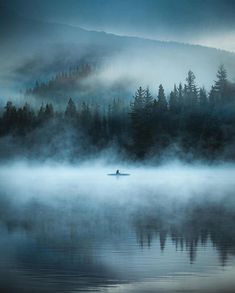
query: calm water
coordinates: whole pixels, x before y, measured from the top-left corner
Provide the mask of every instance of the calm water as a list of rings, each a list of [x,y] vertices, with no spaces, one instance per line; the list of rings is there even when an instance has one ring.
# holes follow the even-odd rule
[[[0,167],[0,292],[121,292],[235,292],[235,166],[204,167],[200,166],[189,167],[177,164],[158,168],[128,168],[123,167],[123,171],[131,172],[131,177],[117,178],[105,176],[116,167],[106,167],[32,166],[16,164]]]

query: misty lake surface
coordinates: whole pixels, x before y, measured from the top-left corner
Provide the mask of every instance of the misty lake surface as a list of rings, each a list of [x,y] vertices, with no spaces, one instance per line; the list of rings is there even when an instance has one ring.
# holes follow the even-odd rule
[[[177,163],[156,167],[120,166],[103,166],[94,163],[78,166],[43,164],[14,163],[2,165],[0,171],[0,292],[142,292],[235,292],[235,165],[226,165],[213,166],[195,165],[191,166]],[[106,174],[115,172],[117,168],[132,176],[114,177]]]

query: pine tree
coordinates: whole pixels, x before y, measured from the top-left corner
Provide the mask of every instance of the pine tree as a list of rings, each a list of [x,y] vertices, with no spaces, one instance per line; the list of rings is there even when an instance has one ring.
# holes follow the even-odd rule
[[[179,109],[178,96],[178,92],[176,86],[174,86],[174,91],[171,91],[169,101],[169,109],[171,112],[176,113]]]
[[[134,98],[134,100],[131,104],[131,114],[130,112],[133,127],[134,129],[138,129],[142,123],[142,118],[144,107],[145,95],[145,91],[141,88],[143,87],[139,87],[139,88],[136,92],[133,98]]]
[[[189,69],[188,74],[186,79],[187,83],[187,92],[193,93],[192,92],[194,91],[195,85],[195,77],[194,73],[190,70]]]
[[[193,107],[197,106],[198,102],[198,93],[197,88],[195,82],[195,77],[194,73],[190,70],[189,71],[186,79],[187,83],[187,84],[185,88],[186,100],[187,105]]]
[[[77,110],[75,104],[71,98],[70,98],[67,105],[65,112],[65,116],[66,118],[71,120],[75,119],[77,114]]]
[[[149,87],[147,87],[147,89],[145,91],[144,100],[145,108],[150,109],[152,108],[153,102],[153,98],[149,89]]]
[[[43,102],[39,110],[37,115],[37,119],[39,123],[43,123],[44,119],[45,115],[44,117],[45,109]]]
[[[205,88],[203,87],[204,88],[200,88],[199,93],[199,104],[201,109],[205,109],[207,107],[208,103],[207,94]]]
[[[198,90],[196,86],[195,85],[192,97],[192,105],[193,107],[197,107],[198,105]]]
[[[17,134],[20,135],[24,135],[34,127],[35,119],[34,115],[34,111],[33,111],[28,103],[25,103],[23,107],[18,108],[17,113]]]
[[[216,105],[218,101],[218,94],[214,86],[212,86],[209,94],[209,103],[210,107],[214,108]]]
[[[139,87],[136,92],[134,97],[134,101],[131,105],[131,109],[132,108],[134,113],[132,114],[138,113],[138,112],[143,110],[144,109],[145,101],[145,90],[141,87]]]
[[[11,101],[8,101],[5,107],[5,112],[4,110],[2,121],[3,119],[3,124],[4,132],[5,132],[9,131],[14,130],[17,125],[17,112],[16,108]]]
[[[218,70],[217,73],[217,80],[215,83],[215,84],[214,88],[217,93],[218,98],[218,102],[223,102],[229,100],[229,94],[228,89],[229,91],[229,85],[227,77],[227,73],[223,65],[220,65]]]
[[[164,112],[167,111],[168,107],[167,101],[166,98],[162,84],[160,84],[158,94],[158,107],[160,112]]]
[[[149,129],[150,127],[153,122],[152,117],[153,119],[153,98],[150,91],[148,87],[147,88],[145,92],[144,99],[144,115],[145,123],[148,124]]]
[[[152,139],[149,134],[149,128],[148,130],[149,124],[145,122],[149,120],[146,117],[147,113],[146,112],[146,92],[142,87],[138,87],[140,88],[136,91],[134,98],[133,96],[134,100],[131,104],[131,110],[130,114],[131,118],[131,122],[133,133],[134,150],[137,155],[137,156],[142,157],[144,156],[147,150],[151,143],[150,140]],[[150,98],[150,96],[148,92],[148,101]]]
[[[178,89],[178,99],[180,108],[182,109],[184,103],[183,94],[183,88],[181,83],[180,82]]]
[[[54,114],[54,112],[53,105],[49,103],[50,104],[46,104],[44,115],[45,119],[49,119],[53,118]]]

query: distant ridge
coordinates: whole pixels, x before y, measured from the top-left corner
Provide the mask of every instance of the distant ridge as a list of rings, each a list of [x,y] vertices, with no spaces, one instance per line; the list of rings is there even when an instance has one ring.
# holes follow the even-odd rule
[[[224,64],[231,79],[235,79],[235,53],[213,48],[169,41],[162,41],[130,36],[121,36],[110,33],[89,30],[64,24],[53,23],[32,19],[26,19],[7,7],[0,7],[0,37],[1,41],[0,52],[0,81],[3,85],[0,90],[0,96],[9,95],[9,89],[14,95],[21,90],[25,90],[35,84],[35,80],[48,81],[52,76],[64,71],[68,71],[70,67],[76,66],[81,60],[86,62],[99,63],[104,70],[90,82],[89,95],[98,91],[97,87],[102,88],[100,94],[106,93],[111,85],[118,89],[118,83],[126,87],[127,91],[132,92],[139,85],[154,87],[162,83],[168,92],[173,83],[184,82],[187,71],[191,68],[196,74],[198,84],[208,88],[213,82],[217,68],[220,64]],[[78,96],[83,93],[77,92]]]

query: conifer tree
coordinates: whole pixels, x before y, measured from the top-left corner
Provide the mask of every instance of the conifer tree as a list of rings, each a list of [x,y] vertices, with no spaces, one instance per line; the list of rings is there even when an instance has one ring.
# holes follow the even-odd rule
[[[178,92],[176,86],[174,86],[174,90],[172,92],[171,90],[169,101],[169,110],[174,113],[176,113],[179,109],[178,96]]]
[[[146,124],[146,119],[145,114],[146,116],[145,108],[146,94],[145,90],[141,87],[139,87],[134,96],[134,100],[131,104],[131,113],[130,111],[132,129],[133,133],[134,151],[138,156],[143,157],[146,151],[147,146],[149,143],[149,137],[146,137],[146,129],[147,131]]]
[[[187,90],[190,94],[191,93],[194,91],[195,85],[195,77],[194,73],[190,70],[189,69],[188,74],[186,79],[187,83]]]
[[[180,83],[178,87],[178,97],[179,109],[182,110],[184,106],[184,102],[183,89],[182,83]]]
[[[164,112],[167,111],[168,106],[166,98],[162,84],[160,84],[158,92],[158,107],[160,112]]]
[[[71,98],[70,98],[67,105],[65,112],[65,117],[69,119],[75,119],[77,114],[77,110],[75,104]]]
[[[153,98],[149,89],[149,87],[147,87],[146,91],[145,89],[144,102],[145,108],[149,110],[150,109],[152,108],[153,102]]]
[[[146,127],[149,130],[149,132],[152,127],[153,119],[153,98],[150,91],[148,87],[147,88],[145,91],[144,100],[144,108],[143,119],[145,119]]]
[[[189,71],[186,79],[187,83],[185,88],[186,100],[187,105],[193,107],[197,106],[198,102],[198,93],[197,88],[195,82],[195,77],[194,73],[190,70]]]
[[[229,100],[229,85],[227,77],[227,73],[223,65],[220,65],[217,72],[217,80],[215,83],[215,84],[214,88],[217,93],[218,101],[216,102],[223,102]]]
[[[205,88],[203,87],[204,88],[200,88],[199,93],[199,104],[201,108],[201,109],[205,109],[206,108],[208,104],[207,95]]]
[[[4,113],[3,114],[2,121],[3,119],[4,132],[14,130],[16,126],[17,122],[17,112],[16,108],[11,101],[8,101],[6,104]]]
[[[53,118],[54,114],[54,111],[53,106],[50,102],[49,105],[47,102],[45,109],[44,116],[45,114],[45,119],[49,119]]]
[[[214,108],[216,106],[218,99],[218,95],[216,90],[214,86],[212,86],[209,94],[209,104],[211,108]]]
[[[38,112],[37,117],[39,123],[42,123],[44,119],[45,108],[43,102]]]

